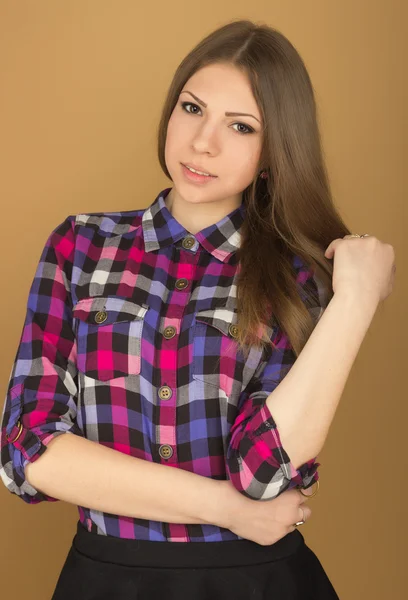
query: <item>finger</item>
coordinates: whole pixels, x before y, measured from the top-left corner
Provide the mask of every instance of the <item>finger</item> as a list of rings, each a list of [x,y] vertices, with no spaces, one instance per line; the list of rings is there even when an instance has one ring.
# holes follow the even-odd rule
[[[311,507],[306,506],[300,507],[299,505],[299,510],[297,522],[302,520],[306,522],[309,518],[310,517],[312,512],[310,508]]]
[[[327,258],[332,258],[334,253],[335,249],[340,241],[342,241],[342,238],[339,238],[332,241],[327,248],[324,254],[326,257]]]
[[[303,489],[302,492],[299,492],[301,496],[301,503],[303,503],[309,500],[309,496],[310,496],[314,493],[312,488],[307,488],[309,489]]]
[[[337,238],[331,242],[331,243],[327,248],[324,254],[326,258],[330,259],[333,258],[334,253],[339,243],[346,239],[361,239],[363,238],[358,238],[353,234],[347,234],[341,238]],[[371,237],[375,237],[373,236],[368,236]]]

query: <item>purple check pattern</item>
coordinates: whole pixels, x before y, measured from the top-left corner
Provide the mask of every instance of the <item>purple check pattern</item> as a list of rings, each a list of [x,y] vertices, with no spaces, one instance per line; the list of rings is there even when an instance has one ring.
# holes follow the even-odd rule
[[[0,476],[7,489],[28,504],[58,500],[32,487],[25,478],[25,465],[40,458],[53,438],[64,433],[79,435],[131,456],[180,468],[212,479],[228,479],[243,496],[264,502],[295,486],[309,487],[319,478],[316,457],[295,469],[281,442],[279,430],[265,402],[296,360],[287,338],[277,326],[266,327],[277,348],[273,351],[252,349],[246,359],[237,349],[236,275],[239,269],[237,254],[245,208],[243,204],[216,223],[192,235],[169,212],[164,201],[171,188],[164,189],[147,209],[70,215],[51,232],[45,244],[29,292],[26,315],[9,380],[2,414]],[[165,523],[104,513],[79,505],[79,519],[90,532],[124,538],[163,541],[224,541],[240,539],[235,533],[215,525]],[[325,309],[325,291],[313,273],[296,256],[293,263],[301,297],[307,285],[315,300],[307,306],[316,323]]]

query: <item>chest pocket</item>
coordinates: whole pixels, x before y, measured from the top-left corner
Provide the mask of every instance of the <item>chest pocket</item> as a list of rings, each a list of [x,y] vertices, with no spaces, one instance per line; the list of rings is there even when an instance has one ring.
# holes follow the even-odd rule
[[[123,298],[115,296],[90,297],[79,300],[73,308],[74,325],[77,341],[77,369],[91,378],[105,381],[124,376],[141,374],[141,346],[145,315],[149,308],[147,304],[139,304],[129,298]]]
[[[236,339],[238,327],[237,322],[237,313],[232,309],[225,307],[220,307],[215,309],[199,311],[196,315],[193,336],[192,378],[224,390],[226,396],[236,395],[237,399],[241,391],[246,387],[256,371],[263,355],[263,350],[252,346],[246,360],[238,345]],[[271,338],[273,329],[266,325],[266,332]]]

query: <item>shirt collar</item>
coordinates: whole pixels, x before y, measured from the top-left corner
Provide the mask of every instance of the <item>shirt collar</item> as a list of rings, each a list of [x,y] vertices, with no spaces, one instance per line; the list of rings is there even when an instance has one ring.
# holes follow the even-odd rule
[[[144,212],[142,218],[142,225],[146,252],[153,251],[175,243],[187,236],[193,236],[172,215],[166,205],[164,200],[172,188],[167,188],[160,192],[154,201]],[[240,229],[245,216],[245,206],[243,202],[235,209],[216,223],[209,226],[196,233],[193,237],[209,252],[216,258],[224,262],[228,261],[231,254],[235,252],[240,246],[241,236]]]

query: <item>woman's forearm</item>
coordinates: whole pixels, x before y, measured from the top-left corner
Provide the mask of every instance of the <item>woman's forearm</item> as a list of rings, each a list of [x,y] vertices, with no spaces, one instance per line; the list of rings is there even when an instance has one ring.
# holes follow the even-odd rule
[[[25,472],[27,480],[38,490],[55,498],[78,505],[118,515],[173,523],[222,525],[225,517],[220,503],[222,490],[219,481],[180,469],[130,456],[88,439],[72,434],[61,434],[49,443],[46,451],[35,462],[26,464]]]
[[[283,447],[295,468],[318,455],[324,444],[332,421],[352,366],[378,306],[378,301],[370,297],[344,291],[334,294],[304,347],[288,373],[267,399],[266,403],[277,425]]]
[[[189,524],[204,523],[225,526],[222,498],[223,490],[219,481],[197,475],[181,469],[132,457],[79,436],[68,434],[59,436],[50,442],[47,450],[36,462],[26,465],[26,477],[33,487],[53,497],[75,504],[114,514],[160,521]],[[291,369],[275,390],[267,398],[266,403],[278,427],[283,447],[296,468],[317,455],[323,446],[350,371],[379,303],[369,298],[350,293],[336,293],[333,297]]]

